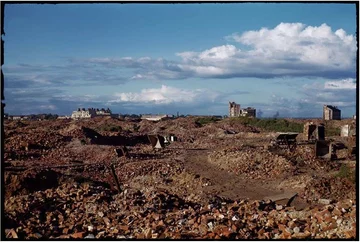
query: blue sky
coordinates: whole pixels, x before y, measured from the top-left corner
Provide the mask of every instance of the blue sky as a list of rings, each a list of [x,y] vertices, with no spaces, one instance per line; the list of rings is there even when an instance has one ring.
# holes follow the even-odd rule
[[[80,107],[108,107],[116,113],[163,113],[174,114],[178,111],[183,114],[228,114],[228,101],[240,103],[242,107],[253,106],[265,117],[271,117],[278,112],[283,117],[321,117],[323,104],[337,105],[342,111],[343,118],[351,116],[356,113],[356,4],[312,4],[276,3],[197,4],[6,4],[5,9],[5,46],[3,71],[5,79],[5,113],[14,114],[49,113],[68,114]]]

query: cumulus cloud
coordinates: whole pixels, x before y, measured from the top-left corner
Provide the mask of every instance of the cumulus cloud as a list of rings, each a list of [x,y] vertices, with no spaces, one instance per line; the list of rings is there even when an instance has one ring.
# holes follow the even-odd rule
[[[182,61],[173,61],[160,58],[154,59],[150,57],[136,58],[129,57],[119,58],[92,58],[87,62],[97,65],[132,69],[134,73],[129,79],[183,79],[196,77],[201,78],[222,78],[249,77],[268,78],[289,76],[290,77],[322,77],[334,79],[341,78],[351,78],[355,76],[356,40],[354,36],[346,33],[343,29],[333,30],[326,23],[319,26],[307,26],[301,23],[281,23],[272,29],[264,28],[248,31],[241,34],[235,33],[225,38],[229,41],[235,41],[239,46],[227,44],[210,48],[199,52],[191,51],[178,52],[176,54]]]
[[[328,25],[324,24],[320,26],[307,26],[301,23],[281,23],[273,29],[264,28],[254,31],[248,31],[241,34],[233,34],[226,39],[235,41],[250,48],[242,50],[232,45],[225,45],[216,47],[200,52],[185,52],[177,54],[190,66],[185,65],[184,68],[189,68],[195,71],[199,76],[203,75],[202,71],[197,71],[196,68],[212,68],[217,71],[213,75],[218,75],[228,77],[241,77],[245,76],[262,77],[291,76],[314,76],[321,77],[352,76],[355,74],[356,44],[356,40],[354,36],[347,34],[344,30],[340,29],[333,31]]]
[[[190,90],[173,87],[162,85],[160,88],[144,89],[137,93],[127,92],[129,93],[115,93],[116,99],[109,101],[110,102],[120,102],[143,103],[164,104],[179,103],[193,103],[199,100],[204,101],[213,101],[220,95],[217,93],[212,91],[201,89]]]
[[[281,23],[273,28],[265,28],[232,34],[225,39],[236,43],[217,46],[201,51],[186,51],[175,53],[181,60],[177,61],[161,58],[143,57],[139,58],[127,57],[110,58],[106,57],[100,57],[84,59],[70,59],[64,65],[39,65],[19,64],[15,66],[4,66],[5,78],[11,82],[13,86],[24,86],[28,82],[32,85],[38,85],[49,84],[53,85],[116,84],[120,84],[128,81],[141,79],[150,80],[163,80],[197,78],[217,78],[222,79],[240,77],[272,78],[277,77],[319,77],[332,79],[349,78],[354,78],[356,70],[356,53],[357,49],[355,36],[347,33],[342,29],[333,30],[326,23],[319,26],[307,26],[301,23]]]

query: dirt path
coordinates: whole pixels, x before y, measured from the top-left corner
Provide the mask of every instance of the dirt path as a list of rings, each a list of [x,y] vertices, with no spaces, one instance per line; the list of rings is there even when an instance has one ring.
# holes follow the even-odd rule
[[[275,189],[279,182],[275,181],[269,181],[251,180],[243,178],[239,175],[222,170],[216,166],[208,163],[207,156],[210,150],[187,150],[186,153],[184,162],[185,169],[189,172],[200,175],[201,177],[209,179],[210,185],[204,188],[204,192],[213,195],[217,195],[232,199],[234,200],[247,198],[252,199],[263,199],[267,197],[284,193],[285,192]]]

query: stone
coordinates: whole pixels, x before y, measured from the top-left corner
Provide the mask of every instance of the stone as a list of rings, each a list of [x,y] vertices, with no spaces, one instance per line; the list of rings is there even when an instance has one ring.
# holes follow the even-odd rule
[[[88,226],[88,231],[92,232],[94,229],[95,228],[91,225]]]
[[[319,199],[318,201],[319,203],[327,205],[331,203],[331,200],[329,199]]]
[[[92,234],[90,234],[86,236],[85,239],[93,239],[96,237]]]
[[[232,218],[232,221],[237,221],[241,219],[236,215],[235,214]]]
[[[79,232],[72,234],[71,237],[74,238],[84,238],[85,232]]]

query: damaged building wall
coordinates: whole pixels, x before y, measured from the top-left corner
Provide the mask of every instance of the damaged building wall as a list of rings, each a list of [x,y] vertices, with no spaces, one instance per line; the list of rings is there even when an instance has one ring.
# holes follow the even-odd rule
[[[244,109],[240,109],[240,104],[238,104],[234,102],[229,102],[229,117],[256,117],[256,109],[252,108],[253,107],[248,107]]]
[[[305,140],[324,140],[325,138],[325,128],[324,124],[317,125],[312,123],[313,122],[308,122],[304,124],[304,129],[303,131]]]
[[[341,110],[334,106],[328,105],[324,105],[323,110],[323,119],[326,120],[341,120]]]
[[[341,137],[347,137],[356,136],[356,126],[354,125],[348,124],[341,126]]]
[[[240,110],[240,116],[247,117],[256,117],[256,109],[249,107],[248,108]]]
[[[240,114],[240,104],[236,104],[235,102],[229,102],[229,117],[238,117]]]
[[[80,109],[80,107],[77,111],[73,111],[72,115],[71,116],[72,119],[77,119],[92,118],[96,116],[96,110],[93,108],[88,108],[86,111],[84,108]]]

